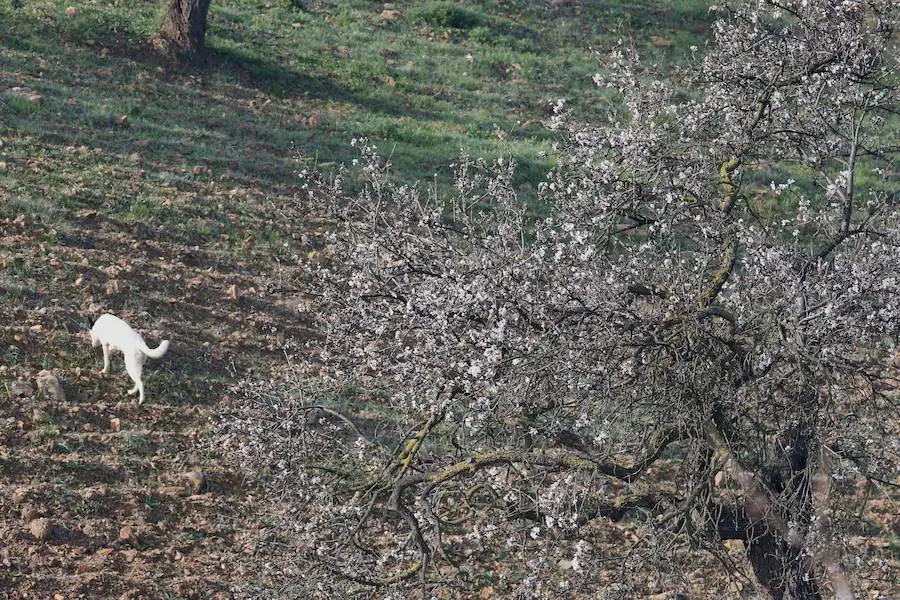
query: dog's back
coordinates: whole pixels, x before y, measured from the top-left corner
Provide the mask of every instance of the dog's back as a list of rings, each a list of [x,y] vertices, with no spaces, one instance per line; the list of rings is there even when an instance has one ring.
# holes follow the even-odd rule
[[[168,348],[169,344],[168,340],[164,340],[156,349],[149,348],[140,334],[123,320],[111,314],[103,314],[97,320],[91,330],[92,345],[96,346],[101,344],[108,345],[110,350],[117,350],[127,354],[135,353],[136,351],[151,358],[159,358],[164,355]]]
[[[138,333],[131,328],[125,321],[111,314],[103,314],[96,321],[91,330],[92,345],[96,347],[98,345],[108,345],[110,350],[118,350],[126,353],[138,347],[137,340],[143,341]]]

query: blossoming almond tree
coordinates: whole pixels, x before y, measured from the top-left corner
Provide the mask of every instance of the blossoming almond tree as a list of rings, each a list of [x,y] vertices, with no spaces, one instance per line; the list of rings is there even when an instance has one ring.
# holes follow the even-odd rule
[[[469,589],[502,584],[524,597],[553,597],[563,590],[620,597],[648,592],[634,570],[650,566],[664,578],[682,566],[675,547],[732,560],[725,542],[739,539],[758,585],[774,598],[850,597],[861,584],[844,538],[855,517],[854,481],[894,487],[898,453],[896,364],[891,365],[900,325],[900,233],[897,205],[897,17],[891,0],[756,0],[719,8],[711,47],[687,70],[661,81],[625,47],[613,53],[609,73],[595,79],[620,97],[623,104],[591,125],[568,123],[562,106],[552,125],[565,134],[561,163],[541,186],[542,216],[535,217],[518,201],[512,181],[513,166],[460,159],[452,200],[388,181],[372,148],[363,143],[368,183],[360,195],[343,194],[339,180],[323,194],[340,225],[330,237],[331,260],[318,270],[314,292],[324,331],[323,368],[318,379],[294,383],[293,396],[252,385],[242,408],[225,423],[233,451],[269,472],[295,510],[284,523],[296,531],[297,579],[314,591],[349,585]],[[598,531],[608,519],[641,525],[612,579],[599,551]],[[365,410],[343,410],[322,395],[330,382],[378,391]],[[519,560],[528,573],[517,578],[500,564],[491,576],[476,572],[474,563]],[[564,581],[549,585],[561,565],[572,572]]]

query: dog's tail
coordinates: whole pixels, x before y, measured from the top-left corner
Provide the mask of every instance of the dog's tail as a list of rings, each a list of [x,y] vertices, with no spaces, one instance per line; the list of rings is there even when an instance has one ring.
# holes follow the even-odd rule
[[[169,347],[169,341],[164,339],[156,349],[150,349],[146,344],[142,344],[142,347],[139,349],[147,356],[156,359],[162,357],[167,351]]]

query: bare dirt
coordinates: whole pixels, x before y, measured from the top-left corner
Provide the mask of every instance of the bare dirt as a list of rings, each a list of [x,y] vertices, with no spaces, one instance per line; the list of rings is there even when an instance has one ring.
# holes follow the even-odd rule
[[[119,222],[92,211],[81,211],[62,232],[27,215],[0,221],[0,396],[4,404],[0,426],[0,596],[12,598],[225,598],[235,580],[253,578],[245,572],[253,563],[254,510],[252,481],[222,462],[201,443],[210,430],[210,418],[234,378],[277,371],[285,337],[306,337],[310,331],[296,310],[295,292],[288,283],[294,274],[248,240],[237,252],[226,248],[233,240],[216,239],[200,244],[174,244],[162,231],[137,223]],[[152,347],[163,337],[172,341],[167,355],[144,366],[148,398],[140,407],[125,393],[130,386],[120,355],[113,357],[111,375],[98,375],[102,360],[86,335],[92,321],[104,311],[113,311],[141,331]],[[61,384],[64,396],[36,383],[40,371],[49,371]]]

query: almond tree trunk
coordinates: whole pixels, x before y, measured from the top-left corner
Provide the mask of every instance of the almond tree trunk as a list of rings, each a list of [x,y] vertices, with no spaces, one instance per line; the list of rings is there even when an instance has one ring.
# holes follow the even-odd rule
[[[748,542],[748,557],[758,581],[767,591],[774,600],[821,600],[822,596],[820,592],[816,574],[810,564],[809,558],[804,556],[800,551],[771,533],[766,533],[754,540]]]
[[[207,23],[207,14],[211,0],[170,0],[159,31],[160,36],[171,44],[173,48],[181,52],[202,57],[205,52],[205,35]]]

